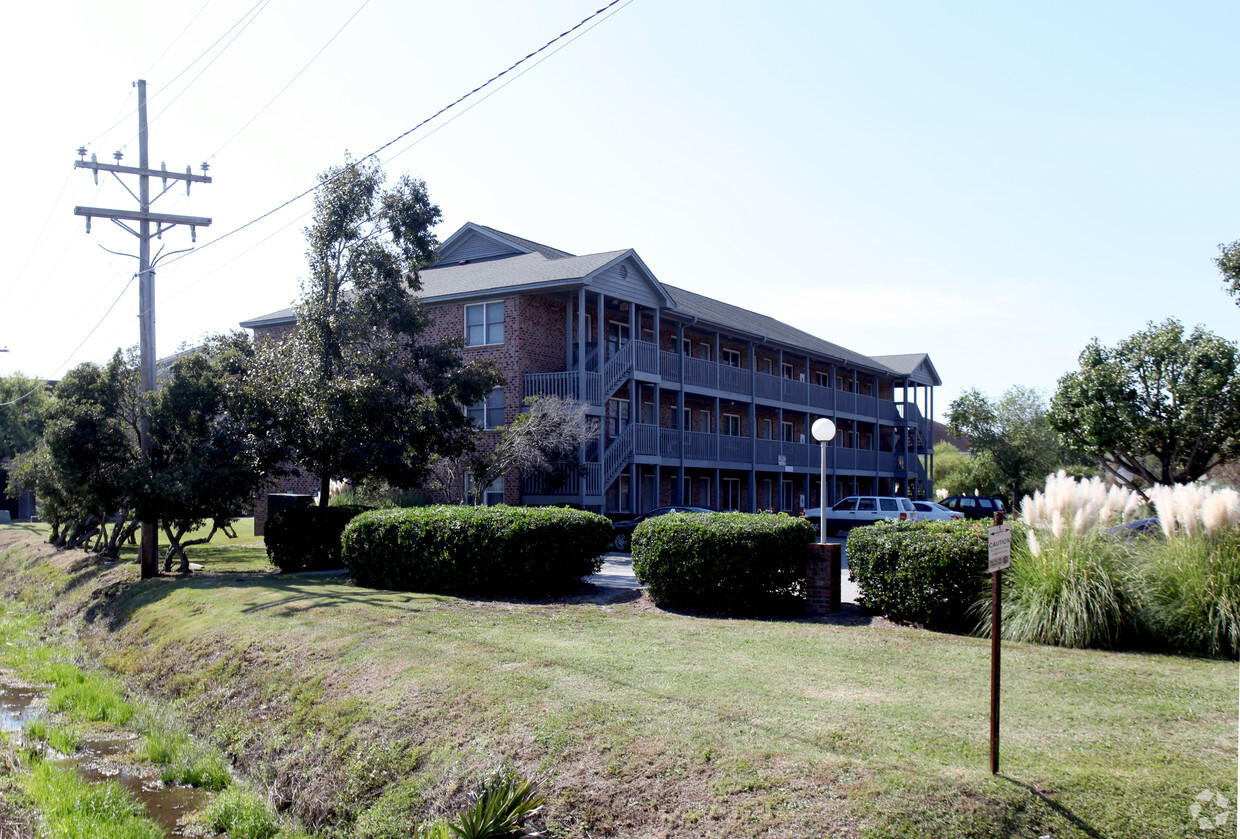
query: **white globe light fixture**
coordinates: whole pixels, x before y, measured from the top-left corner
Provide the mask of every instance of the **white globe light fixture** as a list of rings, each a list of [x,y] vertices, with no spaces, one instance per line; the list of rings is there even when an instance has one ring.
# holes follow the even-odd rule
[[[827,530],[826,525],[827,491],[826,474],[827,452],[827,443],[834,438],[837,430],[835,423],[826,417],[816,420],[811,427],[811,432],[814,438],[819,441],[821,455],[819,523],[820,535],[819,544],[825,544]]]

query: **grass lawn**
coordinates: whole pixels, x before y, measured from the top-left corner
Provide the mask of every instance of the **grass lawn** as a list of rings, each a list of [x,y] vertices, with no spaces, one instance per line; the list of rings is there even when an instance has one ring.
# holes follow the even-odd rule
[[[111,668],[169,697],[312,828],[349,824],[355,835],[377,836],[411,806],[426,811],[460,801],[469,780],[501,760],[542,775],[550,798],[545,817],[557,836],[663,836],[1082,837],[1114,839],[1198,835],[1188,809],[1207,788],[1236,802],[1238,669],[1235,662],[1004,644],[1002,775],[991,777],[987,759],[989,641],[890,626],[880,621],[850,625],[802,621],[725,620],[662,612],[643,599],[605,607],[589,603],[489,601],[368,590],[323,577],[208,573],[136,583],[131,565],[106,570],[64,553],[30,561],[24,548],[7,552],[0,571],[27,601],[58,616],[81,615],[85,640]]]

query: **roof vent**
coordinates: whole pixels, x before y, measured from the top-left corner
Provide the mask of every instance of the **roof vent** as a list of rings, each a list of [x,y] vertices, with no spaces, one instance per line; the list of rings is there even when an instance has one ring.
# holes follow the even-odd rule
[[[619,277],[623,279],[627,278],[628,272],[627,265],[621,264],[618,269]]]

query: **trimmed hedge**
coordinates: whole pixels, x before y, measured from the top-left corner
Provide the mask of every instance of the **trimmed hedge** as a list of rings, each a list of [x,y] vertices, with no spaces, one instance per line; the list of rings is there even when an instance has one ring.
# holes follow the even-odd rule
[[[783,515],[731,513],[693,514],[674,513],[645,520],[634,530],[632,544],[633,565],[638,581],[648,587],[650,597],[659,605],[727,614],[749,614],[771,610],[783,599],[803,594],[806,568],[806,545],[818,538],[814,526],[806,520]]]
[[[969,612],[988,586],[988,521],[935,521],[931,522],[884,522],[853,529],[847,544],[848,567],[861,592],[859,606],[898,622],[922,624],[928,628],[954,632],[972,629],[977,621]]]
[[[372,508],[358,505],[339,505],[324,507],[313,506],[289,508],[276,513],[267,523],[264,539],[268,555],[272,563],[285,572],[340,569],[344,567],[341,551],[341,535],[348,523],[356,516]]]
[[[568,591],[579,585],[582,577],[598,573],[611,540],[611,522],[602,516],[572,509],[548,507],[498,507],[443,506],[381,510],[366,513],[350,523],[342,538],[344,560],[358,584],[375,588],[456,594],[492,594],[530,596]]]

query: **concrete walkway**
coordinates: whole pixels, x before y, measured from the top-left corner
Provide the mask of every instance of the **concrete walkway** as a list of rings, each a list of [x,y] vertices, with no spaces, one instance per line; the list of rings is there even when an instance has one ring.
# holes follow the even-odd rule
[[[605,588],[627,591],[638,590],[644,588],[636,580],[633,570],[631,554],[612,551],[605,555],[603,567],[598,574],[586,578],[586,582]],[[843,545],[843,554],[841,588],[841,601],[855,603],[859,592],[857,585],[851,580],[847,564],[846,537],[829,537],[827,542]]]

